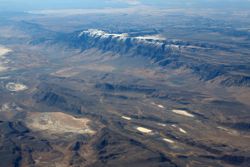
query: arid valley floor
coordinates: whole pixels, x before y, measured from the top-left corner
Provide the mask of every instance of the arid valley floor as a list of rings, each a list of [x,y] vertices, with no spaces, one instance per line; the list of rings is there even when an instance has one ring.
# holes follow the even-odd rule
[[[204,16],[187,16],[183,17],[167,11],[162,14],[152,10],[151,15],[142,12],[137,14],[139,20],[134,19],[134,13],[127,13],[123,11],[103,14],[86,13],[61,17],[57,15],[26,13],[11,14],[1,19],[0,24],[0,167],[62,167],[103,166],[118,167],[122,166],[139,167],[169,166],[192,167],[210,166],[214,167],[231,166],[247,167],[250,163],[250,35],[249,22],[235,19],[232,15],[230,25],[222,16],[216,20],[209,18],[209,13]],[[162,21],[157,21],[154,17],[160,17]]]

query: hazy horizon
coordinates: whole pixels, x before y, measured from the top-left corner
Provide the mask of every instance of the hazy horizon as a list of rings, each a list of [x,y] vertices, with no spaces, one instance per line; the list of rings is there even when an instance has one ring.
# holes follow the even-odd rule
[[[83,0],[85,1],[77,0],[73,1],[75,2],[64,0],[37,0],[36,2],[28,0],[0,0],[0,7],[1,11],[21,11],[34,10],[49,9],[53,9],[84,8],[109,8],[107,7],[115,8],[119,8],[135,6],[152,6],[166,8],[204,8],[227,9],[246,9],[250,8],[250,0],[206,0],[202,1],[198,0],[191,0],[187,1],[183,0],[178,0],[176,1],[172,0],[168,1],[164,0],[154,0],[156,1],[148,0]]]

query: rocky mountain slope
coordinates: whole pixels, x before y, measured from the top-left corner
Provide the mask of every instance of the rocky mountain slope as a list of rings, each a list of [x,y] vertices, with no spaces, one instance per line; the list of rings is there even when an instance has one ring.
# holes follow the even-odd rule
[[[97,48],[103,52],[109,52],[112,54],[117,54],[123,56],[141,56],[149,60],[154,64],[156,64],[164,68],[170,68],[174,69],[183,68],[189,70],[202,80],[219,83],[226,86],[250,87],[250,78],[249,74],[250,70],[248,63],[249,63],[248,57],[246,61],[245,61],[244,57],[237,57],[239,64],[232,63],[227,61],[227,58],[223,58],[223,54],[234,54],[236,46],[232,46],[201,42],[192,42],[180,40],[173,40],[165,38],[158,34],[149,35],[145,34],[139,34],[142,36],[136,36],[125,33],[122,34],[108,33],[101,30],[93,29],[74,33],[73,34],[60,36],[56,41],[67,41],[70,47],[79,48],[83,51],[93,48]],[[220,55],[212,55],[216,53],[214,52],[222,54]],[[211,60],[206,58],[211,55]],[[248,56],[244,54],[243,56]]]

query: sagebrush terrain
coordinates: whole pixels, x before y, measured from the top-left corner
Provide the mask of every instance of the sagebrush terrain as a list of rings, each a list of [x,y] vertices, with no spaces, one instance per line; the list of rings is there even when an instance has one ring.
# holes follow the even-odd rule
[[[30,167],[79,166],[151,166],[219,166],[249,166],[250,158],[250,31],[248,15],[239,16],[219,14],[216,18],[210,12],[195,16],[195,11],[159,11],[155,9],[149,12],[126,12],[86,13],[75,15],[68,15],[23,13],[7,14],[1,16],[0,29],[0,166]]]

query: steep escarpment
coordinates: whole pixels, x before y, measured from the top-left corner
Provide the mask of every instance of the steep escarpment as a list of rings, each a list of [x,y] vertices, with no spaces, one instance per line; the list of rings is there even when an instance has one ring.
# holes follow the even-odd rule
[[[221,53],[226,54],[235,54],[235,49],[231,46],[220,44],[215,44],[207,42],[198,42],[192,41],[192,42],[180,40],[167,39],[159,35],[152,35],[143,34],[136,36],[125,33],[121,34],[109,33],[100,30],[92,29],[84,31],[79,31],[69,35],[64,36],[57,39],[58,40],[68,41],[67,44],[75,48],[79,48],[84,51],[94,48],[101,50],[102,52],[124,56],[134,57],[139,56],[144,57],[149,60],[154,64],[158,65],[164,68],[175,68],[173,69],[184,68],[189,70],[201,80],[206,81],[217,82],[225,86],[238,86],[249,87],[250,83],[249,76],[249,71],[248,63],[243,61],[238,57],[229,62],[228,62],[226,58],[221,56]],[[208,57],[212,57],[209,60]]]
[[[127,34],[113,34],[107,33],[103,31],[97,30],[87,30],[89,31],[84,31],[75,33],[73,36],[71,43],[72,46],[80,47],[83,51],[84,50],[92,48],[97,48],[102,50],[103,51],[111,51],[118,54],[124,55],[124,54],[132,56],[138,55],[153,59],[155,59],[155,61],[163,60],[167,53],[169,55],[171,54],[175,51],[177,51],[175,47],[170,45],[167,45],[162,38],[159,37],[149,36],[147,38],[143,37],[131,37]]]

